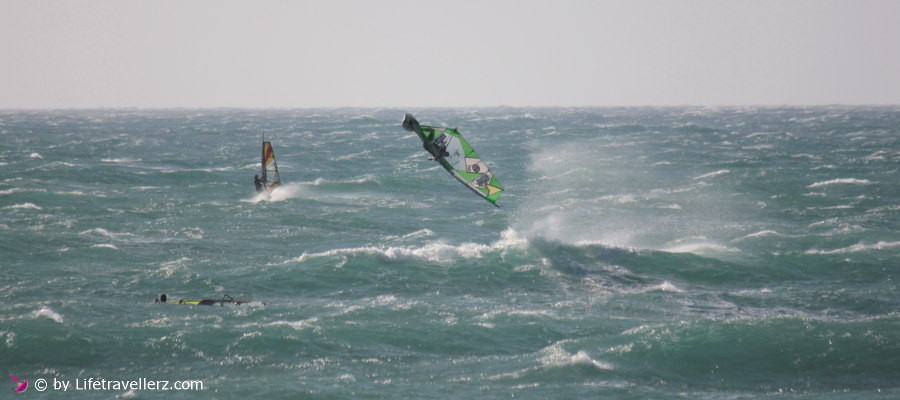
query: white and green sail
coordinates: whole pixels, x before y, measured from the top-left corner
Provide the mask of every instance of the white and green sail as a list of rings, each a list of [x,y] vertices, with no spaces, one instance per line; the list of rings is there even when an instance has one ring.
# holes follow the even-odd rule
[[[503,192],[503,188],[481,158],[456,129],[450,128],[441,128],[422,125],[410,114],[406,114],[402,124],[405,130],[416,132],[423,142],[423,146],[443,168],[461,183],[492,204],[499,207],[495,202]]]

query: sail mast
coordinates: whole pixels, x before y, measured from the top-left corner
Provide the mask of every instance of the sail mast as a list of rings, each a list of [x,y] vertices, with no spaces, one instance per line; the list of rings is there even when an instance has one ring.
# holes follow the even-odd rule
[[[261,161],[261,170],[262,168],[261,177],[264,186],[267,186],[266,160],[266,155],[265,134],[263,131],[262,138]]]

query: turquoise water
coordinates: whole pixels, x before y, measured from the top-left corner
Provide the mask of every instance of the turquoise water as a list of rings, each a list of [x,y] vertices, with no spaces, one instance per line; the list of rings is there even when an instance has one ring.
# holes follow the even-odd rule
[[[900,107],[716,108],[517,109],[127,110],[0,111],[0,364],[6,374],[29,379],[28,398],[370,398],[839,399],[888,399],[900,397],[900,174]],[[399,127],[407,110],[425,124],[459,128],[505,186],[499,210],[473,194],[427,158],[417,137]],[[273,142],[284,185],[267,200],[254,194],[261,134]],[[203,391],[120,388],[74,389],[88,380],[200,381]],[[152,304],[161,292],[173,299],[220,298],[226,294],[255,301],[243,306],[212,307]],[[34,383],[41,378],[51,386],[41,393]],[[52,384],[69,383],[66,393]]]

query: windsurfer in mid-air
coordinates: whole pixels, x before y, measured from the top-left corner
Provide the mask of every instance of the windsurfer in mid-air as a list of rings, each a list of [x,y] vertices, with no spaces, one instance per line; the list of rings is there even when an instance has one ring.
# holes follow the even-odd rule
[[[254,184],[257,192],[262,192],[263,190],[263,183],[258,174],[254,176]]]
[[[446,151],[447,144],[442,140],[444,136],[439,137],[436,139],[434,139],[435,133],[432,131],[427,134],[428,142],[431,143],[431,148],[423,142],[423,148],[433,156],[428,159],[434,161],[439,161],[441,158],[449,155]]]

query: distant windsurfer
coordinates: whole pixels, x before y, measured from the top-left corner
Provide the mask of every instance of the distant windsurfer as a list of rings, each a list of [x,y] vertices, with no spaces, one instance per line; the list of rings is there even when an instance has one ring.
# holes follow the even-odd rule
[[[155,301],[155,303],[166,303],[167,301],[167,295],[165,294],[161,294]]]
[[[260,178],[258,174],[254,176],[254,184],[257,192],[262,192],[263,190],[263,182]]]

